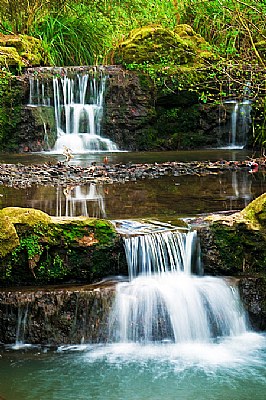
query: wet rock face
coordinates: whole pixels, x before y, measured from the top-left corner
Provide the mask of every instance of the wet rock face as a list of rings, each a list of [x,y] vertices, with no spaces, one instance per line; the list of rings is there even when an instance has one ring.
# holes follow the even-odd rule
[[[258,330],[266,330],[266,277],[246,277],[239,280],[239,289],[242,300],[245,307],[248,313],[249,319],[252,327]]]
[[[180,90],[171,84],[171,90],[156,89],[153,81],[147,74],[136,71],[128,71],[119,66],[106,66],[103,71],[109,76],[106,85],[104,112],[101,131],[102,136],[111,139],[120,149],[131,151],[198,148],[203,146],[217,146],[227,143],[228,128],[226,120],[219,124],[221,115],[220,108],[216,105],[203,105],[199,103],[198,95],[184,90]],[[47,137],[51,147],[55,141],[56,131],[53,107],[28,107],[29,87],[28,76],[23,77],[23,98],[20,116],[14,132],[14,150],[22,152],[47,150]],[[36,74],[41,77],[49,72],[49,80],[57,70],[41,68],[36,68]]]
[[[110,286],[100,288],[96,287],[65,289],[36,290],[35,292],[28,291],[22,292],[0,292],[0,342],[5,343],[17,343],[21,342],[35,344],[52,345],[88,343],[106,342],[108,339],[108,319],[114,296],[114,286],[110,284]]]
[[[155,107],[155,94],[152,82],[147,77],[145,84],[142,84],[140,76],[137,73],[126,71],[120,68],[116,68],[109,71],[107,87],[105,97],[105,107],[102,131],[103,136],[108,137],[117,144],[120,149],[133,150],[140,150],[149,149],[150,140],[154,133],[153,125],[155,121],[156,112]]]

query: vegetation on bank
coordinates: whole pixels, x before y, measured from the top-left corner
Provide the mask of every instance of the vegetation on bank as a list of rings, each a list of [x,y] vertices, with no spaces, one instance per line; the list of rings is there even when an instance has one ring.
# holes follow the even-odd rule
[[[3,0],[0,5],[0,33],[20,37],[27,35],[41,39],[43,48],[42,58],[39,64],[60,66],[77,65],[91,65],[121,63],[128,69],[136,70],[148,75],[159,90],[168,93],[185,90],[194,91],[202,103],[217,102],[221,103],[224,97],[230,95],[234,97],[247,95],[247,82],[249,82],[248,90],[252,97],[254,114],[254,143],[264,149],[266,141],[266,104],[265,100],[266,82],[265,78],[266,30],[266,2],[254,0],[186,0],[49,0]],[[132,40],[137,38],[137,33],[141,32],[140,41],[143,35],[143,31],[152,29],[166,33],[164,43],[157,42],[154,35],[146,36],[146,47],[133,45]],[[36,56],[31,50],[28,56],[18,60],[18,69],[35,64]],[[0,65],[5,68],[9,68],[8,62],[7,46],[0,45]],[[141,47],[144,57],[128,57],[129,53],[126,48],[126,44],[131,46],[131,50],[139,54]],[[151,46],[157,53],[157,57],[153,60],[148,50]],[[187,48],[180,52],[180,43]],[[13,55],[13,46],[8,51]],[[203,54],[199,63],[199,53]],[[121,49],[128,54],[122,54]]]
[[[266,11],[266,5],[264,1],[250,0],[218,0],[204,1],[192,0],[188,1],[176,0],[54,0],[47,1],[41,0],[3,0],[0,5],[0,31],[5,34],[27,34],[42,39],[49,55],[49,62],[55,65],[69,65],[105,63],[111,50],[119,44],[131,30],[148,25],[159,25],[173,30],[178,24],[188,24],[215,48],[219,54],[229,60],[238,58],[250,62],[254,61],[264,64],[261,54],[265,55],[266,25],[265,19]]]

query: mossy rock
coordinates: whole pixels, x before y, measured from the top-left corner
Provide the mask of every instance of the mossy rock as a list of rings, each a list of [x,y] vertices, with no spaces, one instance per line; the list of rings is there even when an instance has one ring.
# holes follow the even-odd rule
[[[0,216],[7,217],[12,224],[26,224],[30,226],[32,226],[40,223],[43,224],[47,224],[51,222],[52,220],[50,216],[42,211],[30,208],[8,207],[6,207],[0,211]]]
[[[133,63],[141,64],[147,62],[153,64],[159,64],[173,59],[178,64],[185,64],[193,61],[196,55],[193,46],[183,39],[177,34],[171,30],[158,26],[146,26],[141,28],[135,29],[130,33],[127,39],[119,44],[115,51],[114,58],[115,62],[128,64]]]
[[[265,193],[260,196],[254,200],[243,210],[242,210],[240,214],[253,229],[265,229],[266,227],[266,193]]]
[[[0,50],[0,66],[7,66],[5,67],[12,66],[16,66],[20,67],[24,66],[24,64],[21,58],[16,49],[17,48],[11,47],[2,47],[1,45]]]
[[[216,215],[205,218],[210,222],[210,230],[213,236],[215,249],[223,266],[219,269],[224,273],[231,274],[263,273],[265,275],[266,257],[266,193],[253,201],[244,209],[240,212],[227,216]],[[209,257],[205,250],[207,263],[211,264]]]
[[[132,30],[127,39],[119,43],[113,54],[114,61],[118,63],[129,64],[146,64],[159,65],[167,67],[172,63],[176,65],[187,65],[204,63],[204,59],[213,60],[217,58],[213,53],[209,44],[199,35],[195,33],[189,25],[183,24],[176,27],[174,31],[160,26],[147,26]]]
[[[4,257],[8,254],[16,247],[19,245],[19,239],[15,228],[13,224],[8,217],[1,213],[0,214],[0,257]]]
[[[30,36],[24,35],[4,35],[0,33],[0,65],[6,65],[22,67],[37,66],[45,63],[45,55],[41,40]]]
[[[39,210],[23,208],[9,207],[0,211],[0,285],[24,285],[47,284],[72,281],[89,283],[112,274],[126,273],[126,264],[122,242],[113,225],[110,221],[93,218],[82,217],[72,218],[59,218],[51,217]]]

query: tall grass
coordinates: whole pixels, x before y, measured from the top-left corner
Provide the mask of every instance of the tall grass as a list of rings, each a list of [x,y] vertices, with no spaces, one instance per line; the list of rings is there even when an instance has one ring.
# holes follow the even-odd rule
[[[107,53],[119,42],[124,39],[128,32],[132,29],[151,24],[161,25],[173,29],[179,23],[191,24],[195,31],[200,34],[215,47],[220,54],[230,59],[240,57],[247,59],[258,58],[256,51],[256,41],[266,39],[266,2],[255,0],[116,0],[1,0],[0,5],[0,30],[4,33],[27,33],[42,39],[49,54],[50,63],[59,65],[82,64],[93,64],[103,62]]]
[[[103,33],[95,28],[93,21],[93,17],[85,10],[75,7],[66,12],[58,13],[52,13],[48,14],[32,27],[29,33],[42,39],[43,44],[49,55],[49,63],[52,65],[64,66],[73,65],[92,65],[96,63],[102,52],[103,46]]]
[[[182,22],[191,24],[195,31],[202,35],[208,41],[217,48],[220,54],[228,58],[239,57],[246,59],[257,57],[255,43],[262,39],[266,39],[266,2],[255,0],[211,0],[205,1],[191,0],[186,6],[182,15]]]

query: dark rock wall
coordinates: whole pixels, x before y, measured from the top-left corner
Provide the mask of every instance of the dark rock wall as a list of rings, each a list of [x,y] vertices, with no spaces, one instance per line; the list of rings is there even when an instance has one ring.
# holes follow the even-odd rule
[[[152,147],[152,140],[156,131],[154,131],[154,124],[156,119],[155,98],[155,91],[152,83],[148,78],[142,79],[137,73],[126,71],[121,68],[115,68],[108,71],[109,76],[105,98],[105,110],[102,133],[105,136],[110,138],[118,145],[120,149],[133,150],[147,150]]]
[[[230,114],[226,113],[224,108],[217,105],[208,105],[200,103],[196,94],[192,92],[173,90],[166,91],[157,89],[151,79],[143,73],[124,70],[118,67],[108,69],[109,76],[105,98],[105,112],[103,124],[103,135],[112,139],[122,149],[134,151],[187,149],[227,145],[230,127]]]
[[[100,288],[96,287],[61,289],[50,289],[30,291],[4,291],[0,292],[0,342],[13,344],[21,342],[26,343],[48,345],[71,344],[107,342],[108,336],[108,318],[114,295],[114,287],[112,285]]]
[[[226,112],[223,107],[215,104],[202,104],[195,93],[183,90],[179,91],[174,88],[168,91],[156,88],[153,81],[143,73],[125,70],[119,66],[107,66],[103,68],[108,77],[105,98],[105,103],[102,127],[102,135],[114,141],[120,149],[133,151],[186,149],[210,147],[215,147],[228,144],[228,133],[230,129],[230,113]],[[21,97],[22,101],[21,114],[14,131],[14,140],[15,144],[10,151],[34,151],[47,150],[55,142],[55,123],[51,107],[28,107],[29,93],[28,73],[18,81],[20,86],[23,81]],[[51,79],[53,73],[58,73],[58,69],[52,69],[38,68],[35,72],[39,74],[48,73]]]
[[[260,330],[266,330],[266,277],[245,277],[240,279],[239,285],[239,289],[242,300],[245,307],[248,313],[251,324],[255,329]]]

